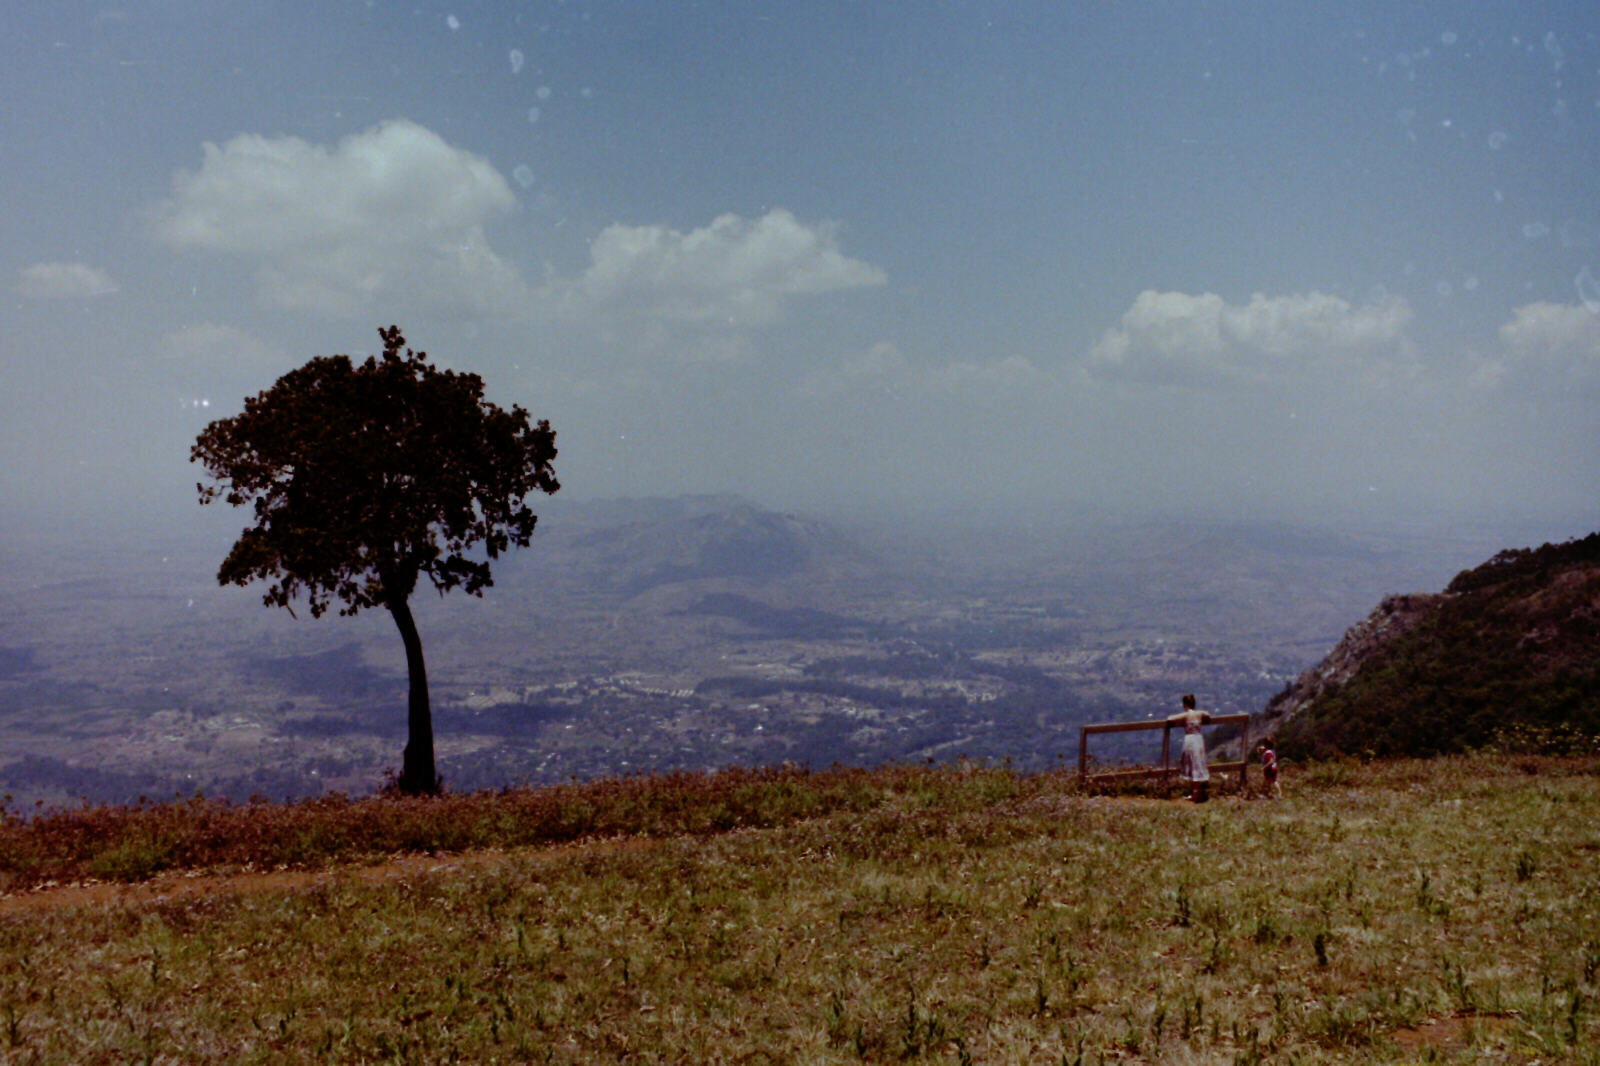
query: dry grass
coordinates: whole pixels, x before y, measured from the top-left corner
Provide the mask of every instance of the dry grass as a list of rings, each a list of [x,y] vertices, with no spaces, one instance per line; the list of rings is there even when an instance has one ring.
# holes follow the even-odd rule
[[[43,883],[92,879],[138,882],[166,870],[308,867],[381,858],[397,852],[440,852],[555,843],[621,833],[652,835],[707,834],[744,826],[769,826],[840,810],[876,804],[885,792],[915,787],[921,768],[874,772],[846,769],[817,773],[792,768],[732,769],[723,772],[624,777],[588,783],[429,797],[381,796],[355,800],[339,795],[289,804],[262,802],[241,805],[199,798],[177,802],[45,811],[29,819],[13,813],[0,817],[0,891],[14,891]]]
[[[1600,1062],[1600,779],[1591,763],[1476,758],[1361,766],[1336,763],[1288,779],[1285,801],[1217,800],[1207,805],[1078,795],[1067,778],[956,768],[781,777],[786,789],[848,787],[849,802],[787,800],[787,815],[719,832],[683,791],[665,787],[689,832],[614,844],[511,851],[503,861],[376,882],[349,876],[297,891],[222,892],[91,908],[34,908],[0,918],[0,1062],[362,1062],[975,1063],[1473,1061]],[[656,809],[641,778],[639,806]]]

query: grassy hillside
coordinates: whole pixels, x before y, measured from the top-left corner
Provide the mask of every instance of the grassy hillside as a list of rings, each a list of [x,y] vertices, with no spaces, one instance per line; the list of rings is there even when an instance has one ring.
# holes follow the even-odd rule
[[[313,860],[322,871],[290,886],[244,874],[230,839],[302,816],[286,808],[253,807],[191,848],[179,814],[146,815],[169,827],[168,851],[217,860],[227,879],[171,874],[143,888],[101,889],[92,906],[56,888],[0,900],[0,1062],[1098,1063],[1103,1062],[1600,1061],[1600,768],[1595,761],[1474,756],[1424,762],[1326,763],[1286,777],[1287,799],[1188,802],[1079,794],[1071,777],[964,768],[754,775],[617,782],[562,793],[558,810],[583,811],[602,835],[393,867],[371,861],[393,839],[355,827]],[[324,827],[406,823],[416,845],[462,839],[460,822],[510,831],[537,806],[513,794],[494,821],[494,798],[351,808]],[[60,824],[38,837],[39,872],[48,841],[68,835]],[[8,849],[32,830],[12,822]],[[85,812],[95,824],[135,815]]]
[[[1306,674],[1267,709],[1268,722],[1279,718],[1279,748],[1291,755],[1323,757],[1351,754],[1423,756],[1469,750],[1491,744],[1518,749],[1569,752],[1600,750],[1600,533],[1570,543],[1502,552],[1480,567],[1460,573],[1440,596],[1392,597],[1350,634],[1328,661]]]

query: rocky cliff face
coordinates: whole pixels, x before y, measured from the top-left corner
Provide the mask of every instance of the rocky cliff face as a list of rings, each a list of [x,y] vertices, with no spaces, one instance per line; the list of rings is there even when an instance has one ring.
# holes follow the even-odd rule
[[[1269,703],[1254,734],[1277,733],[1280,748],[1294,755],[1427,755],[1506,743],[1545,750],[1600,750],[1600,534],[1563,544],[1504,551],[1477,568],[1460,573],[1440,594],[1391,596],[1346,635],[1328,657],[1302,675]]]
[[[1318,664],[1308,669],[1270,701],[1261,718],[1261,724],[1252,730],[1256,735],[1270,734],[1324,697],[1346,685],[1389,643],[1409,632],[1439,604],[1442,594],[1405,594],[1388,596],[1365,619],[1348,630],[1330,654]]]

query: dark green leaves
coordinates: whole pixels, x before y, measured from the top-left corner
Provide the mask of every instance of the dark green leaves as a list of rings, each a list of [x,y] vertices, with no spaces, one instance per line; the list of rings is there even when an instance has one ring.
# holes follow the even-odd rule
[[[514,406],[509,412],[485,401],[479,376],[439,369],[408,348],[398,327],[380,329],[385,351],[356,367],[347,355],[314,358],[247,402],[241,414],[209,424],[190,453],[218,484],[198,486],[200,501],[252,507],[255,523],[244,531],[219,571],[219,582],[243,585],[257,579],[272,581],[264,602],[285,607],[303,594],[317,616],[337,599],[342,614],[407,598],[423,575],[441,592],[460,587],[476,595],[491,584],[490,562],[508,549],[528,545],[537,519],[524,500],[533,491],[556,492],[554,433],[546,422],[531,423],[527,411]]]

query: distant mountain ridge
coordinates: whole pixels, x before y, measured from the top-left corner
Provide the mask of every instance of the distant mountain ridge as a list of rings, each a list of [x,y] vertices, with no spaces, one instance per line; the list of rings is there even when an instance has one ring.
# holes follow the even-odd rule
[[[759,584],[805,576],[818,576],[871,561],[871,553],[849,535],[822,519],[766,510],[734,494],[589,502],[553,513],[553,521],[541,524],[541,533],[549,529],[526,565],[557,570],[590,588],[632,597],[662,586],[732,579]]]
[[[1600,747],[1600,532],[1575,541],[1500,552],[1484,564],[1458,574],[1441,593],[1386,597],[1367,619],[1351,628],[1332,652],[1273,699],[1263,713],[1264,727],[1277,733],[1280,750],[1292,755],[1322,757],[1352,754],[1429,756],[1498,744],[1559,751]]]

